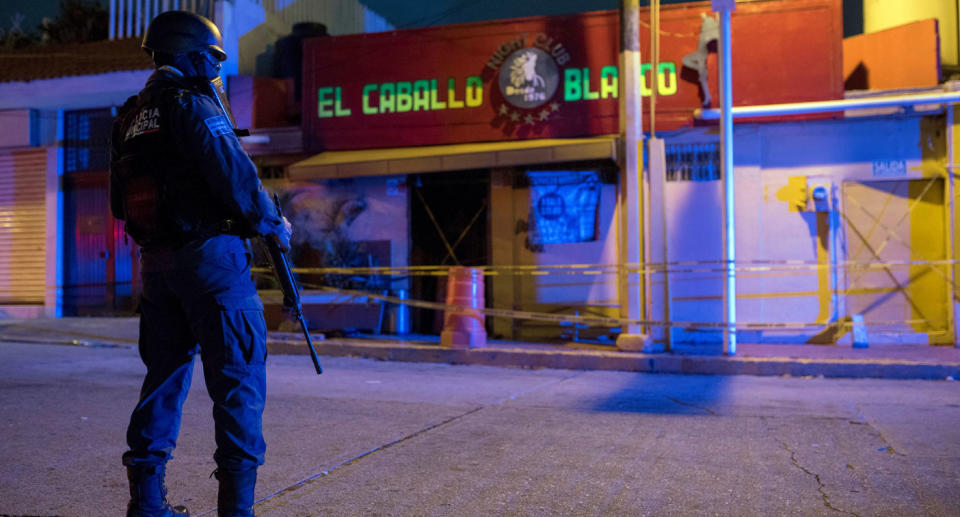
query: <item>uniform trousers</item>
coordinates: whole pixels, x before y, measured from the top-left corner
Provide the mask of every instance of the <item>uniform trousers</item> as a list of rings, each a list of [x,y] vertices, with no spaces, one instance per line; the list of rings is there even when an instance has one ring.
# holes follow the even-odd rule
[[[163,268],[143,267],[139,351],[147,370],[138,403],[132,413],[127,433],[128,450],[122,458],[126,466],[161,465],[172,457],[180,428],[182,407],[191,384],[194,356],[200,353],[207,392],[212,400],[216,444],[215,461],[219,469],[243,470],[263,464],[265,447],[262,431],[262,421],[266,392],[265,368],[266,352],[266,328],[262,304],[250,276],[251,254],[243,248],[228,246],[220,252],[197,254],[195,260],[177,260]]]

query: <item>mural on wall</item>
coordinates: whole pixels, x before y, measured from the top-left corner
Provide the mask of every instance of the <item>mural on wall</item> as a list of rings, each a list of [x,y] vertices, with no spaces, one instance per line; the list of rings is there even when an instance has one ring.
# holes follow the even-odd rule
[[[389,253],[384,257],[366,237],[358,221],[362,216],[377,216],[389,211],[376,201],[371,201],[364,189],[347,181],[331,181],[321,184],[294,184],[278,189],[284,213],[294,227],[289,255],[296,268],[333,268],[374,267],[389,265]],[[378,275],[315,273],[299,274],[301,282],[305,288],[321,285],[348,289],[379,290],[381,281]]]

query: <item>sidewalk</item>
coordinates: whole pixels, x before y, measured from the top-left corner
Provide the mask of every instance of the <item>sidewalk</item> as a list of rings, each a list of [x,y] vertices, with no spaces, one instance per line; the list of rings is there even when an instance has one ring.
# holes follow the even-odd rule
[[[429,336],[374,336],[359,338],[324,338],[317,333],[312,340],[319,356],[348,356],[390,361],[423,362],[529,368],[546,368],[580,370],[606,370],[684,374],[913,379],[960,379],[960,347],[913,345],[885,345],[856,350],[848,346],[739,344],[736,356],[712,356],[623,352],[612,347],[577,343],[554,345],[491,341],[485,348],[451,349],[442,347]],[[135,346],[138,333],[138,318],[60,318],[28,320],[0,320],[0,340],[9,341],[66,344],[82,346]],[[286,332],[269,332],[268,349],[271,354],[308,354],[302,334]],[[305,367],[311,368],[309,359],[304,357]]]

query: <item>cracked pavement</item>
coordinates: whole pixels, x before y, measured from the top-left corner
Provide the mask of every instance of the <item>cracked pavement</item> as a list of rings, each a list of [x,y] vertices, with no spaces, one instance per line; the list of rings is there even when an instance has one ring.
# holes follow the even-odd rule
[[[858,379],[854,380],[731,376],[682,376],[603,371],[533,370],[322,357],[326,373],[318,378],[304,356],[271,356],[268,362],[268,396],[264,427],[269,450],[257,487],[257,513],[260,517],[330,515],[891,515],[960,516],[960,382]],[[126,420],[135,401],[143,370],[134,349],[76,347],[30,343],[0,343],[0,412],[4,417],[0,446],[0,515],[122,516],[126,499],[125,474],[120,464]],[[167,474],[170,502],[187,505],[194,516],[215,515],[216,481],[210,478],[214,437],[209,402],[201,383],[195,383],[186,404],[179,445]]]

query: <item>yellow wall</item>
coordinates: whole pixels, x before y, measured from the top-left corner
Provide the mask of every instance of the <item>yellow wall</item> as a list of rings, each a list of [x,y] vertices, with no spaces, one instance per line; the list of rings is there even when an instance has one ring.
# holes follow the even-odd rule
[[[514,186],[515,177],[524,174],[524,168],[504,168],[491,170],[490,212],[491,258],[493,266],[559,266],[571,264],[616,264],[618,243],[616,184],[603,183],[600,190],[596,241],[545,245],[541,251],[533,252],[525,244],[527,232],[518,229],[518,221],[526,222],[530,213],[530,188]],[[524,274],[512,275],[507,273],[493,276],[490,294],[494,308],[569,314],[573,313],[618,316],[616,276],[610,274],[585,275],[555,274],[539,276]],[[556,324],[498,318],[492,318],[493,335],[517,339],[557,338],[570,327],[560,327]],[[557,170],[564,170],[564,164],[558,164]]]
[[[947,144],[943,116],[914,116],[857,118],[829,121],[738,126],[736,151],[737,259],[745,264],[787,261],[804,265],[763,271],[745,271],[737,276],[738,322],[825,324],[822,330],[799,332],[762,331],[762,336],[744,336],[743,341],[820,338],[816,341],[850,344],[850,333],[816,334],[829,329],[826,322],[861,314],[868,322],[869,344],[951,343],[954,320],[948,299],[950,284],[942,260],[951,258],[948,246],[951,225],[948,221],[944,182]],[[694,321],[694,310],[705,308],[707,295],[720,300],[720,286],[706,282],[698,282],[696,292],[681,294],[684,277],[676,275],[670,280],[676,319]],[[802,209],[804,178],[808,187],[816,183],[832,185],[832,223],[824,213]],[[685,260],[694,260],[698,242],[684,235],[697,229],[681,225],[689,213],[671,215],[671,248]],[[672,211],[682,207],[682,200],[676,194],[667,201]],[[668,195],[688,186],[679,182],[668,185]],[[830,250],[835,250],[836,268],[823,266],[832,265]]]
[[[875,32],[910,22],[932,18],[937,18],[938,22],[940,42],[941,62],[947,65],[958,65],[957,12],[957,4],[955,0],[864,0],[863,6],[864,14],[864,31],[868,33]]]
[[[948,198],[948,203],[951,208],[948,217],[953,217],[949,222],[952,232],[953,242],[950,244],[948,258],[955,260],[960,256],[960,212],[957,208],[960,197],[960,181],[957,177],[955,169],[944,168],[943,172],[948,179],[948,196],[952,195],[952,199]],[[952,126],[948,134],[947,147],[945,151],[945,162],[951,166],[955,166],[957,159],[957,154],[960,149],[960,106],[953,105],[950,119]],[[960,279],[960,264],[953,263],[950,291],[951,307],[952,311],[951,316],[955,337],[958,333],[957,330],[958,298],[960,291],[957,286],[958,279]]]

